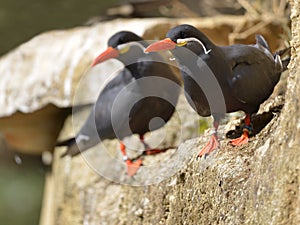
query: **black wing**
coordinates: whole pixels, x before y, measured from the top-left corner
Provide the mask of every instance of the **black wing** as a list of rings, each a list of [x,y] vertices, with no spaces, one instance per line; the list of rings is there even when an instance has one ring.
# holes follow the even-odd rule
[[[243,45],[231,45],[233,46],[222,47],[228,62],[231,66],[232,70],[231,85],[233,94],[240,102],[252,105],[257,106],[267,99],[271,94],[280,77],[280,73],[276,67],[275,60],[263,51],[253,46]]]

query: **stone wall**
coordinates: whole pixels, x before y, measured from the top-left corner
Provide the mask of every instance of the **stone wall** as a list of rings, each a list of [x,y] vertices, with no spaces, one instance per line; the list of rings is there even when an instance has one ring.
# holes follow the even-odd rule
[[[57,148],[54,161],[53,172],[49,175],[45,195],[43,212],[41,221],[41,225],[67,224],[167,224],[300,224],[300,196],[299,192],[300,158],[300,141],[299,137],[300,129],[300,104],[298,98],[300,94],[300,76],[298,66],[300,62],[299,16],[300,8],[298,1],[291,1],[292,9],[292,60],[290,64],[285,99],[285,103],[281,111],[277,113],[268,125],[258,134],[252,138],[250,143],[241,147],[231,147],[226,139],[221,142],[222,148],[205,159],[196,158],[197,153],[207,140],[208,134],[186,141],[179,146],[177,154],[167,153],[155,158],[159,163],[152,169],[148,167],[142,168],[135,178],[126,178],[122,168],[116,168],[119,181],[128,185],[121,185],[98,175],[93,168],[88,166],[89,159],[96,157],[98,153],[92,150],[83,157],[59,159],[59,155],[63,150]],[[164,173],[171,170],[173,165],[179,165],[179,170],[165,180]],[[64,134],[68,133],[72,127],[69,119],[64,129]],[[152,177],[154,184],[150,185],[139,185],[147,182]],[[105,164],[100,157],[99,164]],[[163,180],[157,184],[156,180]]]

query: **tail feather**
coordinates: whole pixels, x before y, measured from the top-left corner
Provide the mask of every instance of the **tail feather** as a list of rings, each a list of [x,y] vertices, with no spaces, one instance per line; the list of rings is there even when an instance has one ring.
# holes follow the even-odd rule
[[[274,62],[275,60],[275,65],[278,71],[282,72],[286,70],[287,70],[287,65],[288,65],[290,61],[290,57],[287,58],[283,60],[282,58],[290,54],[291,47],[288,47],[277,51],[273,54]],[[271,53],[270,47],[269,46],[267,42],[262,35],[256,35],[256,44],[259,48],[261,46],[266,49]]]
[[[256,35],[255,39],[256,37],[256,44],[260,45],[267,49],[267,50],[271,51],[269,46],[267,42],[262,35]]]
[[[65,146],[69,146],[73,144],[75,142],[75,138],[71,138],[57,143],[56,144],[57,147]]]
[[[289,58],[282,60],[282,64],[283,70],[281,71],[284,71],[288,69],[288,67],[287,67],[290,61],[290,56]]]
[[[279,72],[282,72],[288,69],[287,68],[287,67],[290,61],[290,50],[291,48],[289,47],[287,48],[276,51],[274,55],[275,63],[278,62],[278,58],[280,61],[281,67],[281,71]],[[282,58],[286,57],[284,56],[288,56],[287,58],[283,59]]]
[[[275,55],[275,58],[274,58],[276,70],[279,72],[282,72],[283,70],[283,68],[282,61],[279,55]]]
[[[281,49],[275,52],[274,56],[275,58],[275,55],[279,55],[281,58],[287,55],[287,54],[291,55],[290,54],[291,47],[286,47],[288,48]]]
[[[68,155],[73,157],[79,154],[80,152],[80,151],[77,145],[75,138],[71,138],[69,139],[68,139],[64,141],[60,142],[56,144],[57,147],[61,147],[66,146],[67,148],[67,150],[63,153],[62,153],[60,157],[62,158]]]

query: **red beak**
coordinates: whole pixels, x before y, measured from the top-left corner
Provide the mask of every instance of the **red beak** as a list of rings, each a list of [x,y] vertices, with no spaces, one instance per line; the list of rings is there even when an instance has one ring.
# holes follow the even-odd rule
[[[165,38],[167,39],[164,39],[160,41],[154,43],[148,46],[145,50],[145,52],[154,52],[167,50],[171,50],[175,48],[177,44],[169,38]]]
[[[103,52],[93,61],[92,66],[92,67],[96,65],[109,59],[118,57],[119,55],[118,51],[115,49],[111,47],[109,47]]]

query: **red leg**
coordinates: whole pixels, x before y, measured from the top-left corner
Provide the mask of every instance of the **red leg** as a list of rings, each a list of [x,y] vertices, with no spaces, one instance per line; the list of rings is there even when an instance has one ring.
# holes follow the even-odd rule
[[[153,155],[161,153],[166,151],[172,148],[176,148],[173,146],[160,149],[156,148],[157,149],[151,149],[149,145],[146,142],[145,144],[144,137],[143,135],[140,135],[140,140],[143,144],[145,148],[145,152],[144,150],[143,155]]]
[[[251,128],[250,114],[246,114],[245,121],[245,125],[243,130],[243,134],[238,138],[231,140],[231,144],[235,146],[237,146],[248,143],[249,139],[249,131]]]
[[[150,149],[149,145],[144,141],[144,135],[139,135],[139,138],[142,144],[144,145],[145,149]]]
[[[139,168],[141,167],[142,163],[142,159],[138,159],[135,161],[134,162],[128,158],[126,151],[126,147],[122,141],[120,143],[120,149],[123,156],[123,160],[126,162],[127,168],[127,172],[129,176],[131,176],[135,175]]]
[[[216,149],[219,148],[220,143],[219,143],[217,134],[217,130],[219,125],[219,122],[215,120],[214,119],[213,125],[214,123],[214,131],[211,136],[209,141],[208,142],[203,148],[198,155],[200,157],[204,155],[207,155]]]

